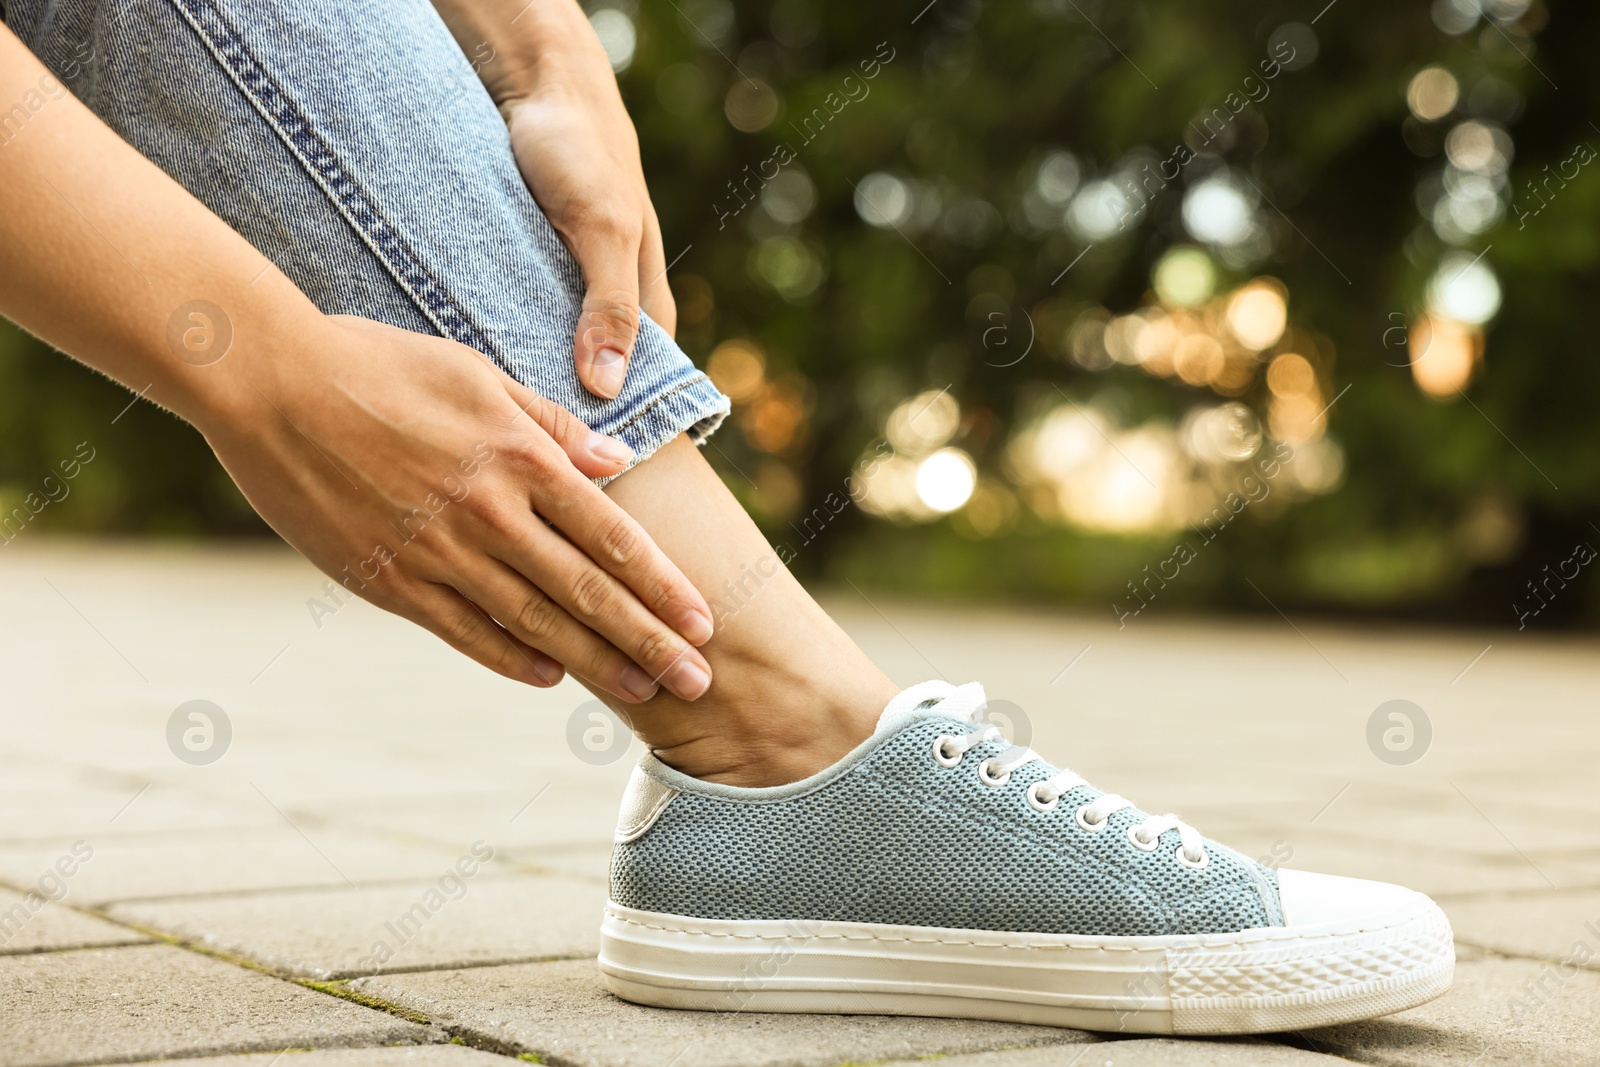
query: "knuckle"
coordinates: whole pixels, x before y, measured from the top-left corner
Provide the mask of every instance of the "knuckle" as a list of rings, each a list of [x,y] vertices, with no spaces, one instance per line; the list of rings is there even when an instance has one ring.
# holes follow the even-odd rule
[[[609,297],[592,295],[585,300],[583,309],[585,333],[615,334],[631,338],[639,328],[639,310],[627,292],[619,291]]]
[[[494,532],[503,536],[510,536],[519,525],[519,510],[503,500],[495,499],[488,494],[483,494],[472,507],[479,519]]]
[[[560,406],[538,392],[532,392],[530,398],[526,404],[522,405],[522,410],[530,417],[537,421],[542,421],[542,417],[548,408]]]
[[[536,440],[525,434],[509,445],[507,451],[508,466],[527,478],[541,482],[548,481],[560,469],[551,453],[553,449],[550,442]]]
[[[680,598],[674,588],[668,583],[653,575],[647,582],[640,583],[642,588],[635,590],[635,595],[651,612],[659,617],[664,615],[667,611],[682,602],[688,604],[688,598]]]
[[[571,593],[574,612],[586,618],[593,619],[599,617],[613,600],[611,578],[604,572],[594,568],[587,568],[572,586]]]
[[[362,564],[352,569],[351,573],[359,576],[359,584],[353,582],[344,587],[362,598],[386,610],[397,612],[400,607],[411,606],[421,610],[420,599],[411,587],[411,581],[408,575],[402,572],[395,560],[391,558],[389,562],[376,568],[370,575]]]
[[[540,421],[552,438],[558,441],[566,441],[578,428],[578,420],[569,410],[560,405],[551,404],[544,418]]]
[[[660,630],[652,630],[641,638],[635,651],[635,660],[642,665],[647,665],[653,674],[663,673],[683,652],[687,646],[680,640]]]
[[[407,595],[404,582],[400,576],[387,573],[387,569],[375,578],[367,583],[367,587],[359,593],[362,598],[385,610],[398,613],[397,609],[411,602],[412,598]]]
[[[543,461],[543,450],[531,432],[521,432],[508,440],[499,449],[499,455],[505,458],[513,465],[524,468],[537,465]]]
[[[388,612],[414,618],[425,615],[422,605],[416,601],[414,597],[402,594],[399,583],[385,579],[381,579],[366,583],[366,588],[360,589],[357,595],[362,599]]]
[[[629,664],[626,657],[609,646],[601,644],[586,654],[583,658],[585,662],[581,672],[585,677],[596,680],[618,680]]]
[[[558,629],[560,613],[556,605],[541,592],[534,591],[517,611],[515,618],[516,629],[529,643],[536,645],[553,637]]]
[[[467,606],[446,623],[441,635],[453,644],[463,648],[475,648],[484,644],[488,636],[489,623],[477,611]]]
[[[601,530],[598,545],[601,553],[619,566],[626,566],[636,558],[640,552],[643,544],[642,534],[633,520],[625,515],[616,515]]]
[[[498,644],[489,665],[492,670],[509,677],[516,677],[519,667],[525,661],[525,656],[507,640],[501,640]]]

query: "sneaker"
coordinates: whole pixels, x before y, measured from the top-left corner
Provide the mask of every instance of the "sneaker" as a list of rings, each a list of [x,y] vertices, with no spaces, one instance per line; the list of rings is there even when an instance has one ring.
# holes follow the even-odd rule
[[[1451,927],[1433,900],[1400,886],[1291,870],[1274,871],[1204,837],[1173,815],[1151,816],[1005,740],[983,717],[983,688],[935,681],[912,687],[891,700],[874,734],[839,763],[805,780],[772,788],[738,788],[691,779],[647,755],[629,781],[616,834],[599,964],[609,990],[639,1004],[703,1010],[955,1016],[1134,1033],[1213,1035],[1293,1030],[1370,1018],[1421,1005],[1449,989],[1454,961]]]

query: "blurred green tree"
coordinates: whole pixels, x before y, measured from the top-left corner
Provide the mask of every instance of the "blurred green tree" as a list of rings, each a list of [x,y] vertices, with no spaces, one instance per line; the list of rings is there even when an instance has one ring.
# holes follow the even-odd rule
[[[1436,0],[1429,8],[1345,0],[1322,6],[1038,0],[1006,5],[957,0],[849,8],[803,0],[615,2],[591,9],[636,121],[680,305],[680,342],[735,399],[735,415],[709,454],[799,572],[879,589],[1081,601],[1131,616],[1172,606],[1279,607],[1544,625],[1600,619],[1594,581],[1571,576],[1577,545],[1600,545],[1600,489],[1591,416],[1600,379],[1590,321],[1600,234],[1600,167],[1591,167],[1600,77],[1586,55],[1600,12],[1534,0]],[[81,441],[108,442],[41,526],[56,532],[264,533],[193,433],[142,403],[125,412],[123,392],[12,332],[0,337],[0,500],[8,510]]]

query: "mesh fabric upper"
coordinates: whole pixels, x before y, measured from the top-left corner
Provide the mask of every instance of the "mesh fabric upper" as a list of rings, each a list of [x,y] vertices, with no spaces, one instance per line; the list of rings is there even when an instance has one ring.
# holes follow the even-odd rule
[[[1129,808],[1112,815],[1106,828],[1094,834],[1079,827],[1073,812],[1101,792],[1084,786],[1063,795],[1052,812],[1039,813],[1025,800],[1027,786],[1055,772],[1038,761],[1017,769],[1005,786],[989,787],[978,778],[977,765],[1006,747],[998,741],[974,747],[956,768],[942,768],[930,754],[937,735],[970,733],[972,724],[937,715],[913,719],[832,780],[796,796],[750,800],[686,789],[670,803],[647,834],[614,850],[610,894],[621,905],[644,910],[724,920],[830,920],[1023,932],[1142,936],[1185,933],[1217,933],[1282,924],[1274,872],[1208,840],[1206,868],[1194,871],[1177,863],[1178,831],[1167,831],[1151,853],[1134,848],[1125,832],[1146,814]]]

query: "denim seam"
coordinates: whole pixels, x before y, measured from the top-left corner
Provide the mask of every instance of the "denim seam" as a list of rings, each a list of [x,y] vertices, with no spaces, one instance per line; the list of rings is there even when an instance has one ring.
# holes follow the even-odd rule
[[[663,392],[658,394],[624,423],[619,426],[612,432],[612,436],[618,435],[626,431],[641,419],[653,408],[673,395],[691,386],[710,380],[706,374],[700,373]]]
[[[285,144],[402,289],[440,334],[492,355],[484,333],[427,268],[354,177],[348,173],[304,113],[254,55],[211,0],[171,0],[241,92]]]

